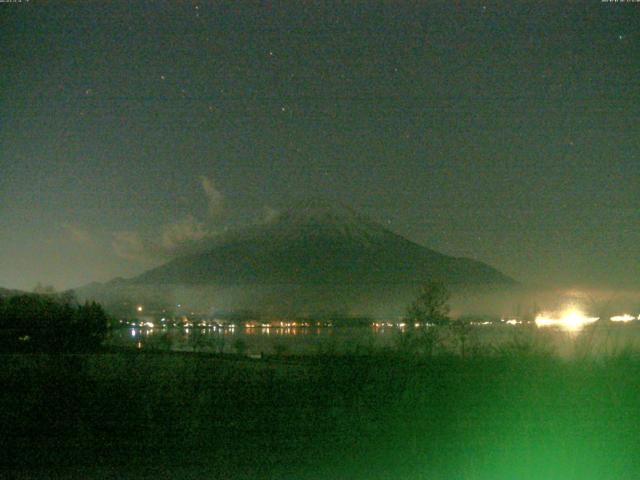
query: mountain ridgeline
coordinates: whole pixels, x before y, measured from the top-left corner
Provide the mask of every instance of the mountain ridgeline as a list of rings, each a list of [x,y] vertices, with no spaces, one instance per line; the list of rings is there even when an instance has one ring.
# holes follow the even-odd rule
[[[381,299],[396,292],[410,292],[426,281],[434,279],[443,281],[454,289],[478,286],[489,288],[514,285],[514,280],[482,262],[444,255],[410,241],[347,207],[331,205],[314,200],[283,211],[269,221],[228,232],[200,246],[199,252],[179,257],[131,279],[116,282],[118,291],[135,290],[139,293],[151,289],[167,292],[173,287],[179,287],[184,294],[189,290],[198,292],[196,296],[203,303],[222,305],[226,308],[265,308],[279,312],[278,306],[286,306],[286,310],[339,310],[370,313],[371,298]],[[387,300],[407,301],[396,297]]]

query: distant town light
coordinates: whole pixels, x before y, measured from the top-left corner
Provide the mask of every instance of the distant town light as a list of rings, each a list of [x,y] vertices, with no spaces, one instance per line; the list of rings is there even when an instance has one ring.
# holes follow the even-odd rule
[[[143,310],[143,307],[140,305],[137,306],[137,311],[140,312],[144,311]]]
[[[610,320],[614,322],[629,322],[637,319],[633,316],[628,314],[623,314],[621,315],[617,315],[610,317]]]

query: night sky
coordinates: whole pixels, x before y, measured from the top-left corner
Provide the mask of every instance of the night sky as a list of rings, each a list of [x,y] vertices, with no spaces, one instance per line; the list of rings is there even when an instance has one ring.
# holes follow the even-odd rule
[[[447,254],[480,259],[525,283],[640,288],[640,3],[574,2],[316,2],[143,2],[0,2],[0,287],[32,289],[37,282],[63,288],[139,273],[174,256],[184,245],[235,225],[257,221],[307,195],[320,195],[351,206],[410,239]]]

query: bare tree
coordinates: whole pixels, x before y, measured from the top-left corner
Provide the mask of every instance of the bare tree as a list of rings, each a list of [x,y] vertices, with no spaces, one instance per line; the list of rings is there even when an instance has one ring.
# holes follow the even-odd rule
[[[422,286],[420,293],[408,308],[405,320],[407,324],[407,331],[400,336],[399,348],[410,353],[432,356],[441,339],[440,327],[450,324],[449,313],[450,309],[448,303],[450,296],[448,289],[442,282],[430,281]]]
[[[450,297],[450,293],[445,284],[436,281],[432,281],[423,285],[417,298],[409,307],[407,313],[407,320],[412,324],[442,326],[450,324],[449,314],[450,308],[448,304]]]

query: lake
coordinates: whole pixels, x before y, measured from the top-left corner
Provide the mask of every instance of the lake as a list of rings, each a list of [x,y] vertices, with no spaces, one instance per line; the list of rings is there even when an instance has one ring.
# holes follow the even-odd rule
[[[177,327],[154,328],[142,325],[117,328],[112,331],[107,343],[113,346],[152,350],[195,351],[233,353],[241,351],[251,356],[278,353],[292,355],[339,354],[349,353],[362,354],[385,348],[393,348],[404,333],[404,329],[397,326],[269,327],[256,326],[198,327],[185,328]],[[528,345],[552,350],[563,356],[587,353],[599,355],[616,353],[626,349],[637,349],[640,345],[640,321],[622,324],[598,322],[580,329],[565,329],[554,326],[539,327],[534,324],[526,325],[497,324],[471,326],[464,337],[452,329],[441,329],[442,349],[459,353],[461,342],[465,343],[466,351],[493,348],[508,345],[514,348],[524,348]]]

